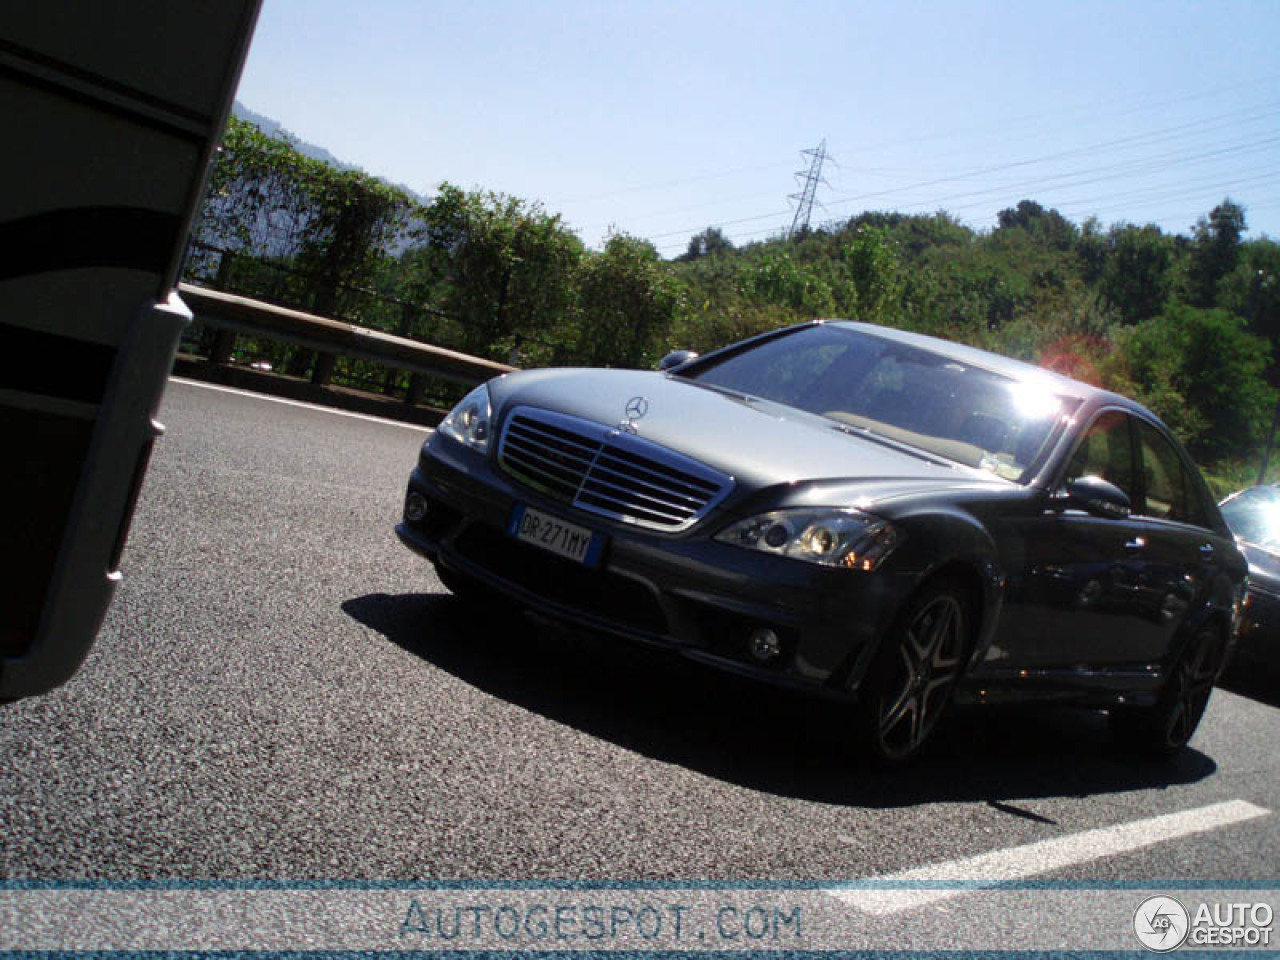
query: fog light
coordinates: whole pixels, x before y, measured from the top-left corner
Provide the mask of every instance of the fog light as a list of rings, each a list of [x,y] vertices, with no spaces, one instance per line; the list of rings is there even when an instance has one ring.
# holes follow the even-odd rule
[[[766,627],[758,627],[752,631],[748,643],[751,656],[758,661],[764,663],[775,659],[781,655],[781,640],[775,631]]]
[[[412,523],[416,523],[422,520],[425,516],[428,510],[428,505],[426,500],[421,494],[411,491],[406,498],[405,507],[405,516],[408,521]]]

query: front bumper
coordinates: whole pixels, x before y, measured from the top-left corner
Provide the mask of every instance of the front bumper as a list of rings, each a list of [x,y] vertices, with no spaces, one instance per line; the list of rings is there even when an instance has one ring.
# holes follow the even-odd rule
[[[1232,657],[1233,662],[1280,673],[1280,595],[1272,589],[1251,582],[1244,608],[1241,614],[1237,638]]]
[[[692,659],[775,684],[840,697],[853,693],[910,582],[882,571],[872,576],[757,553],[712,540],[710,535],[734,518],[730,510],[678,535],[654,533],[582,513],[510,480],[484,457],[436,433],[427,441],[408,486],[427,500],[427,514],[416,523],[404,518],[395,531],[407,547],[448,569],[480,581],[546,617],[628,639],[672,648]],[[598,567],[594,569],[522,542],[505,533],[517,504],[526,505],[605,535],[608,542]],[[758,628],[772,629],[781,640],[781,653],[765,663],[751,656],[749,637]]]

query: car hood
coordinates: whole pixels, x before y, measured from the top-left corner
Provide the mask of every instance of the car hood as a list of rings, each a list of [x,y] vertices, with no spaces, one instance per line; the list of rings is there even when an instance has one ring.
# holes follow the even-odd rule
[[[752,488],[814,480],[875,480],[877,500],[944,485],[996,485],[1007,488],[1010,484],[989,474],[926,455],[918,455],[842,431],[827,419],[779,404],[731,395],[657,372],[611,370],[571,369],[530,371],[510,375],[489,383],[495,415],[501,422],[505,410],[514,406],[529,405],[605,424],[626,424],[628,403],[641,396],[648,404],[643,416],[632,421],[639,437],[690,456],[735,478],[741,486]]]
[[[1271,594],[1280,594],[1280,555],[1254,544],[1242,541],[1239,545],[1248,562],[1250,582]]]

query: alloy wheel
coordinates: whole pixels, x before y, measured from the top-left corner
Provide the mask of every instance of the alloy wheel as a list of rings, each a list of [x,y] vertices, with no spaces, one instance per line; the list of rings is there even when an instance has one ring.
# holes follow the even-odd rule
[[[1173,677],[1165,729],[1166,744],[1170,748],[1180,747],[1188,742],[1195,731],[1205,710],[1215,682],[1220,664],[1218,633],[1215,629],[1207,628],[1198,633],[1191,647],[1178,663]]]
[[[939,719],[959,678],[966,635],[964,608],[956,596],[948,592],[929,599],[911,616],[898,642],[895,667],[881,697],[878,715],[878,740],[885,759],[904,759],[920,749]]]

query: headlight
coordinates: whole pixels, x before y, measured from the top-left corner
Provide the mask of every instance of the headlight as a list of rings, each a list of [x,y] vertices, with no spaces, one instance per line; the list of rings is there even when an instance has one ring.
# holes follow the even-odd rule
[[[489,392],[486,385],[481,385],[469,393],[447,416],[439,425],[438,430],[454,440],[472,449],[482,453],[487,451],[490,433],[491,411]]]
[[[755,516],[734,524],[717,534],[715,539],[726,543],[824,565],[870,571],[875,570],[900,542],[899,532],[885,520],[851,509],[817,508],[779,510]]]

